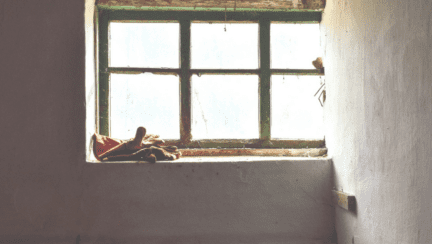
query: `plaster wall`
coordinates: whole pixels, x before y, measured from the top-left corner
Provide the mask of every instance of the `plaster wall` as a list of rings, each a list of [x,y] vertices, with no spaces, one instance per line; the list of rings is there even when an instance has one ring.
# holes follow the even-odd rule
[[[84,128],[95,128],[93,111],[95,91],[91,88],[95,83],[93,62],[86,60],[94,51],[91,45],[86,45],[85,40],[92,42],[92,21],[84,21],[85,1],[62,1],[54,0],[24,1],[0,0],[0,139],[0,243],[291,243],[295,244],[328,242],[333,236],[333,209],[330,205],[330,194],[332,179],[331,162],[327,159],[274,159],[234,160],[221,163],[196,163],[190,162],[143,164],[113,164],[87,163],[85,154],[90,135]]]
[[[399,0],[335,0],[327,2],[321,25],[322,35],[322,42],[325,48],[324,64],[326,73],[327,100],[325,106],[326,144],[334,163],[336,187],[356,196],[357,206],[355,211],[349,212],[341,208],[336,208],[335,218],[339,244],[353,243],[432,243],[432,181],[431,177],[432,107],[432,2],[428,0],[409,1]]]

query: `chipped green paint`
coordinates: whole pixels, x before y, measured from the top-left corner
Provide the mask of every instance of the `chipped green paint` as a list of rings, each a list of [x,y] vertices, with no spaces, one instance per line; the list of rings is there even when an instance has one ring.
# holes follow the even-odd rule
[[[190,79],[191,77],[190,70],[191,62],[190,57],[191,35],[191,24],[190,20],[184,19],[180,19],[180,55],[181,59],[180,68],[181,66],[180,73],[180,118],[180,138],[183,144],[188,144],[192,138],[191,131],[191,83]]]
[[[179,19],[194,21],[240,21],[256,21],[266,19],[277,22],[304,22],[308,23],[313,22],[320,22],[322,14],[321,12],[294,12],[278,11],[274,12],[264,11],[200,11],[154,11],[144,10],[140,11],[122,10],[99,9],[108,15],[110,21],[119,21],[123,20],[134,21],[140,20],[147,21],[151,21],[160,20],[164,21],[181,20]]]
[[[271,73],[270,72],[270,20],[266,19],[259,20],[259,41],[260,49],[259,47],[260,55],[260,70],[261,70],[259,82],[260,112],[260,139],[266,141],[270,140],[271,130],[270,126],[271,124],[271,113],[270,80]]]
[[[99,65],[99,85],[98,89],[99,101],[99,133],[103,135],[109,135],[109,129],[110,131],[109,122],[109,78],[110,74],[106,72],[108,65],[108,36],[109,14],[105,11],[99,9],[98,20],[99,24],[98,27],[99,51],[98,55]]]

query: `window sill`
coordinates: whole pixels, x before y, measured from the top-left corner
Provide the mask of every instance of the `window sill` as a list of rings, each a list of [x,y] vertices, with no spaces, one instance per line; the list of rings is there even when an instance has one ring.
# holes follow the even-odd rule
[[[186,163],[226,163],[247,162],[256,163],[263,162],[270,162],[303,161],[326,161],[330,158],[326,157],[306,157],[274,156],[221,156],[219,157],[216,156],[212,157],[183,157],[177,160],[170,161],[166,160],[157,161],[156,164],[167,164]],[[96,161],[86,161],[89,163],[114,164],[124,163],[125,164],[138,163],[151,164],[146,161],[102,161],[104,162]]]
[[[262,149],[240,148],[224,148],[220,149],[216,148],[210,149],[180,149],[182,157],[195,156],[205,157],[214,156],[218,157],[229,156],[279,156],[302,157],[319,157],[327,154],[327,148],[312,148],[278,149],[267,149],[269,148]]]
[[[183,155],[180,159],[174,160],[160,160],[155,163],[213,163],[236,162],[257,162],[280,161],[295,161],[318,160],[327,160],[327,148],[313,148],[311,149],[180,149]],[[89,160],[88,163],[149,163],[145,161],[104,161],[102,162]]]

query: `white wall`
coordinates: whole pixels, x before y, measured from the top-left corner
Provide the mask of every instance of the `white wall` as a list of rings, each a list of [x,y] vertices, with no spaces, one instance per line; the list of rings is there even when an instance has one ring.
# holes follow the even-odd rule
[[[348,212],[340,208],[336,208],[336,223],[339,243],[432,243],[432,198],[431,164],[432,120],[432,2],[428,0],[409,1],[401,0],[369,1],[362,0],[333,0],[327,2],[321,27],[325,53],[324,61],[326,72],[327,101],[325,107],[326,141],[335,166],[335,186],[355,195],[357,200],[357,211]]]
[[[1,136],[0,157],[0,242],[14,243],[209,243],[322,243],[330,240],[333,234],[333,208],[329,206],[332,177],[331,161],[327,160],[261,161],[257,162],[129,164],[97,164],[85,162],[85,153],[89,135],[85,130],[85,126],[94,127],[91,110],[86,114],[85,103],[91,107],[93,92],[85,93],[85,87],[94,82],[91,72],[92,67],[85,63],[85,48],[93,52],[84,40],[91,40],[91,36],[85,34],[84,1],[24,1],[2,0],[0,4],[0,115]]]

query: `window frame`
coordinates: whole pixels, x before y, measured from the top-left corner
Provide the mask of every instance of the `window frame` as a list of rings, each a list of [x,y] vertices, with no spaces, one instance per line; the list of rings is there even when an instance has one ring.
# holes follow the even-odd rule
[[[165,140],[165,145],[174,145],[180,148],[325,148],[325,140],[293,140],[271,139],[271,99],[270,95],[271,75],[279,74],[290,75],[313,75],[324,76],[324,69],[270,69],[270,22],[299,23],[320,23],[322,11],[279,11],[271,10],[265,11],[261,10],[251,11],[187,11],[169,10],[165,11],[112,9],[108,7],[98,6],[96,17],[97,41],[96,62],[98,66],[97,85],[97,104],[96,120],[98,134],[110,136],[110,106],[109,96],[110,91],[109,78],[111,73],[133,74],[149,72],[175,74],[180,77],[180,140]],[[254,74],[259,76],[259,139],[218,139],[192,140],[191,131],[192,118],[191,89],[191,77],[195,74]],[[153,21],[159,22],[164,21],[170,22],[175,21],[180,24],[180,65],[179,69],[154,68],[109,67],[109,25],[110,21],[124,21],[128,22]],[[191,25],[194,21],[219,22],[225,23],[232,22],[254,22],[259,24],[259,67],[255,69],[191,69],[190,51],[191,43]]]

